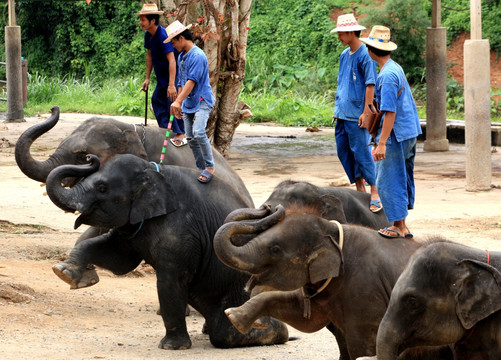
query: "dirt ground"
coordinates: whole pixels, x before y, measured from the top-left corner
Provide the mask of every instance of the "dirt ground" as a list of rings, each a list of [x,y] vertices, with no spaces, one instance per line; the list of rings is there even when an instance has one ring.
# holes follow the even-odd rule
[[[337,359],[338,351],[334,339],[326,329],[313,334],[304,334],[290,328],[290,334],[298,339],[283,345],[222,350],[213,348],[201,329],[204,321],[195,311],[186,319],[193,344],[191,350],[172,352],[157,349],[157,345],[164,334],[163,322],[156,313],[157,305],[155,276],[148,267],[141,266],[128,276],[119,277],[98,268],[101,282],[87,289],[72,290],[54,275],[50,267],[64,258],[84,228],[73,231],[74,214],[65,214],[42,195],[44,189],[21,173],[14,160],[14,145],[21,132],[42,118],[28,118],[26,123],[14,124],[0,123],[0,169],[1,173],[0,232],[0,359],[7,359],[191,359],[196,357],[206,359]],[[495,187],[491,191],[474,193],[465,191],[465,149],[463,145],[451,145],[451,151],[442,153],[424,153],[420,142],[415,166],[416,198],[415,210],[411,211],[408,220],[409,227],[417,239],[439,234],[451,240],[484,249],[501,250],[501,148],[492,153],[493,176],[491,181]],[[335,153],[333,130],[327,129],[314,133],[305,132],[305,128],[288,128],[272,126],[243,124],[239,127],[235,136],[229,161],[241,176],[258,206],[264,201],[279,182],[286,179],[304,180],[325,187],[334,181],[343,183],[343,171]],[[61,114],[60,124],[34,143],[33,151],[42,160],[82,121],[91,116],[80,114]],[[122,118],[123,122],[142,123],[142,118]]]

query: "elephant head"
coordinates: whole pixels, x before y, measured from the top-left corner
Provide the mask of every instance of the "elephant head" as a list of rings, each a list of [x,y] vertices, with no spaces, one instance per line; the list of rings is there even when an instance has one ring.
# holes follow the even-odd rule
[[[96,171],[99,167],[99,159],[95,156],[90,156],[91,165],[65,165],[58,167],[51,172],[47,179],[47,192],[50,198],[56,205],[64,210],[72,212],[77,211],[81,213],[75,224],[75,228],[82,224],[108,228],[116,228],[129,224],[137,224],[144,220],[158,216],[167,214],[176,210],[177,198],[171,187],[160,172],[148,162],[133,155],[118,155],[105,164],[100,171]],[[72,176],[78,177],[86,175],[84,179],[70,189],[64,187],[61,182],[63,178]]]
[[[275,208],[279,204],[287,207],[291,205],[311,207],[317,209],[322,217],[326,219],[339,221],[341,223],[347,223],[342,201],[338,198],[332,195],[326,194],[322,194],[317,186],[306,182],[300,182],[287,180],[280,183],[274,190],[264,204],[271,208]]]
[[[501,309],[501,273],[494,267],[486,263],[486,252],[457,244],[445,242],[431,243],[414,254],[406,268],[395,284],[387,311],[379,327],[377,338],[377,358],[385,360],[395,359],[404,350],[418,346],[433,346],[457,343],[476,323]]]
[[[102,163],[116,154],[123,153],[130,153],[146,159],[146,153],[140,138],[132,126],[110,119],[91,118],[85,121],[66,138],[60,144],[53,154],[46,161],[36,161],[29,150],[36,139],[54,127],[59,120],[59,108],[55,106],[51,108],[52,114],[47,120],[28,129],[20,136],[16,144],[15,151],[16,162],[23,173],[36,181],[45,182],[49,173],[58,166],[66,164],[84,165],[88,154],[98,155]],[[67,185],[73,185],[76,181],[65,180]]]
[[[284,291],[295,290],[307,284],[313,284],[329,278],[338,276],[342,267],[342,255],[338,244],[334,239],[338,241],[339,231],[336,226],[316,215],[310,214],[304,214],[301,209],[296,213],[285,216],[285,209],[279,204],[275,212],[261,219],[236,221],[227,223],[220,227],[215,236],[214,241],[215,252],[222,262],[229,266],[253,275],[248,284],[249,290],[258,285]],[[246,243],[241,241],[241,235],[248,235]]]

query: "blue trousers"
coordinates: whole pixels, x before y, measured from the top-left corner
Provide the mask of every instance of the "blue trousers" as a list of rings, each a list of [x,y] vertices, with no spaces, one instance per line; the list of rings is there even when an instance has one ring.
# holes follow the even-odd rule
[[[210,113],[211,113],[211,109],[204,100],[200,100],[200,109],[195,113],[183,113],[183,118],[186,131],[186,135],[189,145],[192,150],[195,160],[197,168],[201,170],[208,168],[214,168],[214,161],[211,144],[206,133],[206,128]]]
[[[336,123],[335,131],[335,135],[338,157],[351,183],[354,183],[356,178],[363,177],[369,185],[376,185],[375,170],[375,164],[371,152],[371,148],[367,146],[370,142],[370,136],[367,130],[359,127],[357,122],[338,119]]]
[[[170,107],[172,103],[170,99],[167,95],[167,88],[162,88],[157,85],[152,96],[151,100],[154,113],[157,120],[158,126],[162,128],[167,128],[169,123],[170,117]],[[185,134],[184,123],[182,119],[178,119],[174,117],[172,127],[172,131],[177,134]]]
[[[392,131],[386,143],[386,150],[385,159],[376,162],[376,184],[388,221],[392,222],[402,220],[406,218],[408,214],[408,210],[414,208],[415,192],[415,187],[413,174],[416,149],[416,138],[412,138],[401,142],[397,141],[393,131]]]

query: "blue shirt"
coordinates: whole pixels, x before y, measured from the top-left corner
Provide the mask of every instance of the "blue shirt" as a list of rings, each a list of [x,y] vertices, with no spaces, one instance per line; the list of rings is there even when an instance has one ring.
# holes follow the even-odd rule
[[[182,104],[182,111],[188,113],[196,113],[199,109],[201,97],[211,108],[214,105],[215,99],[213,95],[209,80],[208,60],[205,54],[200,48],[194,45],[187,53],[183,52],[179,55],[178,62],[178,78],[177,87],[184,87],[187,81],[191,80],[195,82],[195,85],[191,92],[184,100]]]
[[[144,41],[144,47],[151,51],[153,66],[157,80],[157,84],[162,88],[168,87],[169,81],[169,63],[167,59],[167,53],[174,52],[175,59],[179,53],[174,48],[171,42],[167,43],[162,42],[167,38],[166,29],[159,25],[153,37],[148,31],[145,32]]]
[[[377,78],[375,89],[375,94],[381,111],[390,111],[396,113],[395,120],[393,128],[397,141],[401,142],[416,137],[422,133],[416,106],[408,83],[403,70],[399,64],[390,59],[381,69]],[[404,88],[400,95],[397,93],[402,89],[402,85]],[[383,114],[383,124],[385,114]]]
[[[341,54],[339,67],[338,82],[335,101],[334,116],[340,119],[358,122],[359,117],[364,110],[365,104],[365,96],[366,86],[375,84],[377,75],[376,62],[371,59],[369,55],[365,44],[362,44],[354,53],[350,54],[350,48],[345,49]]]

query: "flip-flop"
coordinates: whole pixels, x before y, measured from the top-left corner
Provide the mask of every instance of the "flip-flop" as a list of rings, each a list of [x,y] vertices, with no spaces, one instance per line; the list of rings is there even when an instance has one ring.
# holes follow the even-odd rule
[[[370,210],[371,212],[376,213],[382,210],[383,208],[382,204],[380,200],[371,200],[369,206],[369,210],[370,208],[370,206],[373,205],[377,207],[377,209],[375,210]]]
[[[405,238],[397,231],[392,229],[388,229],[388,227],[385,227],[384,230],[392,232],[393,232],[397,235],[388,235],[384,233],[380,230],[378,230],[378,234],[386,238],[394,239],[399,238]]]
[[[185,145],[187,145],[187,141],[186,137],[182,139],[181,140],[176,138],[171,138],[170,141],[175,147],[181,147]],[[178,144],[176,143],[176,141],[180,141],[182,143]]]
[[[407,229],[408,233],[405,235],[406,236],[404,237],[408,239],[413,238],[413,234],[410,232],[408,228]]]
[[[206,170],[203,170],[199,177],[197,178],[199,182],[204,183],[209,183],[211,180],[213,176],[213,174]],[[206,178],[205,180],[200,177],[202,176]]]

